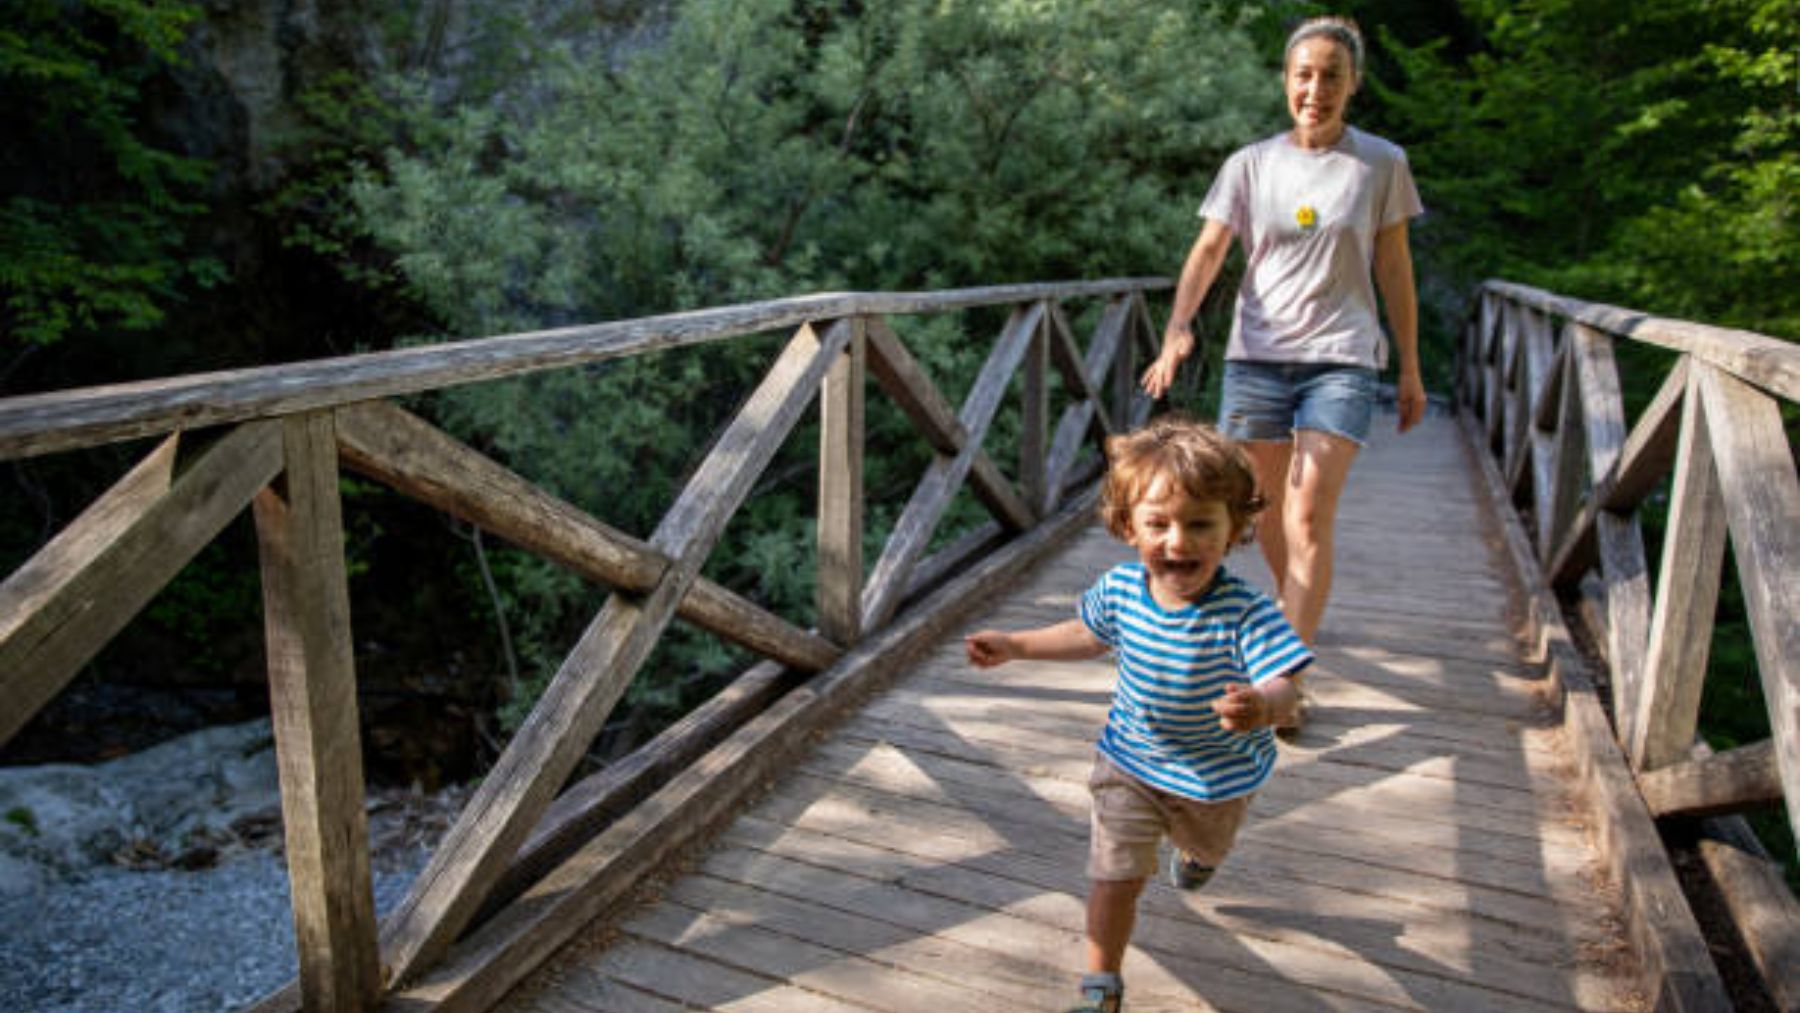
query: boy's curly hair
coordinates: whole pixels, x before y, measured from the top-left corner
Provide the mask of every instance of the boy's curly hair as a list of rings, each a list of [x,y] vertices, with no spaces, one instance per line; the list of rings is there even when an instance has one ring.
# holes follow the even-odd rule
[[[1135,431],[1106,440],[1108,467],[1098,512],[1108,531],[1121,540],[1129,539],[1131,511],[1159,476],[1167,474],[1196,500],[1223,500],[1230,516],[1234,541],[1248,536],[1251,520],[1266,504],[1256,490],[1254,474],[1249,461],[1240,446],[1211,427],[1179,413],[1162,415]]]

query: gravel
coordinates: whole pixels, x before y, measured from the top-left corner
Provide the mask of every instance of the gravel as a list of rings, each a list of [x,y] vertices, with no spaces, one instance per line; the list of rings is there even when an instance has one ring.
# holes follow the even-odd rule
[[[236,853],[212,868],[195,871],[104,868],[31,894],[0,897],[0,1011],[53,1013],[181,1013],[240,1009],[287,983],[297,972],[285,864],[270,850]],[[423,852],[415,862],[389,863],[410,866],[375,872],[376,905],[383,912],[399,901],[423,862]]]

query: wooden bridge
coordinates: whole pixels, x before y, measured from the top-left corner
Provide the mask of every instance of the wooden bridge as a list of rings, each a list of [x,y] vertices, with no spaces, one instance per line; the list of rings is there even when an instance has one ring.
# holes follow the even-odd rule
[[[961,663],[959,634],[977,622],[1020,625],[1068,615],[1076,594],[1122,550],[1092,524],[1097,439],[1148,416],[1131,380],[1156,337],[1146,296],[1166,283],[1139,279],[934,293],[831,295],[247,371],[0,400],[0,458],[45,454],[151,435],[161,444],[0,587],[0,740],[13,735],[235,514],[253,508],[262,549],[267,640],[301,976],[259,1009],[794,1010],[1055,1009],[1068,998],[1080,951],[1086,763],[1110,690],[1106,664],[1022,664],[980,675]],[[1338,579],[1314,684],[1322,709],[1255,803],[1242,846],[1202,894],[1149,889],[1127,971],[1132,1009],[1722,1010],[1744,1001],[1753,978],[1777,1008],[1800,1008],[1800,916],[1779,871],[1734,814],[1800,800],[1800,489],[1782,413],[1800,399],[1800,348],[1763,336],[1653,318],[1491,282],[1470,312],[1454,400],[1413,435],[1379,434],[1357,465],[1341,522]],[[614,590],[401,905],[378,925],[371,896],[337,477],[340,461]],[[610,529],[390,402],[404,394],[774,330],[793,334],[648,540]],[[804,628],[699,575],[728,520],[814,399],[820,403],[817,628]],[[569,785],[579,759],[663,630],[678,616],[768,659],[622,763]],[[1772,737],[1717,755],[1695,739],[1699,701],[1728,543],[1748,615]],[[862,561],[865,376],[904,413],[935,453],[872,567]],[[908,348],[905,321],[921,313],[983,318],[1006,319],[959,410]],[[1661,390],[1628,419],[1614,349],[1663,348]],[[940,518],[965,484],[994,517],[987,526],[933,541]],[[1646,504],[1668,515],[1654,571],[1638,523]],[[988,448],[1003,402],[1018,415],[1016,446]],[[1723,930],[1749,955],[1720,969]],[[1265,580],[1252,550],[1231,564]]]

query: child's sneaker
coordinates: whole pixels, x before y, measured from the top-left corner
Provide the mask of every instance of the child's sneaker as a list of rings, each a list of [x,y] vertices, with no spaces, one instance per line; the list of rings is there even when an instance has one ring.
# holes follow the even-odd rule
[[[1067,1013],[1120,1013],[1122,1006],[1123,983],[1119,975],[1110,973],[1085,974],[1079,983],[1083,999],[1081,1004],[1071,1008]]]
[[[1185,891],[1194,891],[1204,886],[1213,876],[1215,869],[1195,861],[1179,849],[1171,848],[1168,853],[1167,878],[1172,886]]]

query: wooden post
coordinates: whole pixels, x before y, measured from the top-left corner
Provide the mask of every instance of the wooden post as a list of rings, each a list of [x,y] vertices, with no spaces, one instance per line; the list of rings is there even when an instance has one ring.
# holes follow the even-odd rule
[[[1640,526],[1634,514],[1624,515],[1598,507],[1598,490],[1616,465],[1626,441],[1624,406],[1610,336],[1583,323],[1570,325],[1571,360],[1579,380],[1575,386],[1582,404],[1585,456],[1588,464],[1589,510],[1593,517],[1600,567],[1605,589],[1607,657],[1612,673],[1614,715],[1621,743],[1634,742],[1650,622],[1650,593],[1647,564]],[[1560,527],[1566,537],[1572,528]]]
[[[1800,834],[1800,582],[1793,578],[1800,569],[1800,485],[1776,400],[1752,385],[1715,367],[1694,363],[1699,392],[1703,398],[1714,455],[1725,500],[1732,545],[1750,625],[1791,827]]]
[[[1136,389],[1135,365],[1138,360],[1133,351],[1139,340],[1139,332],[1143,317],[1147,316],[1147,308],[1142,298],[1129,299],[1129,311],[1124,330],[1124,336],[1117,349],[1112,363],[1113,431],[1126,431],[1130,426],[1134,396]]]
[[[1584,490],[1582,486],[1587,471],[1585,428],[1582,418],[1583,401],[1579,383],[1575,344],[1572,334],[1566,329],[1557,370],[1561,374],[1554,440],[1552,474],[1545,495],[1540,496],[1539,503],[1546,508],[1536,516],[1539,560],[1548,561],[1574,517]]]
[[[1671,498],[1642,686],[1630,752],[1637,769],[1652,770],[1686,759],[1695,736],[1726,546],[1727,520],[1711,449],[1707,418],[1692,376],[1683,400]]]
[[[1021,388],[1021,422],[1019,440],[1019,481],[1021,494],[1034,513],[1041,516],[1048,500],[1046,485],[1049,343],[1051,318],[1056,307],[1055,302],[1046,302],[1044,313],[1027,349],[1022,367]]]
[[[261,553],[272,717],[277,749],[288,866],[304,1009],[324,1011],[373,1010],[379,997],[380,979],[366,826],[348,595],[338,488],[337,451],[331,414],[320,412],[284,420],[285,496],[269,487],[253,503]]]
[[[866,351],[866,321],[856,317],[848,345],[825,377],[820,396],[821,431],[819,481],[816,606],[820,633],[839,645],[850,646],[860,638],[863,555],[864,499],[863,476]]]

